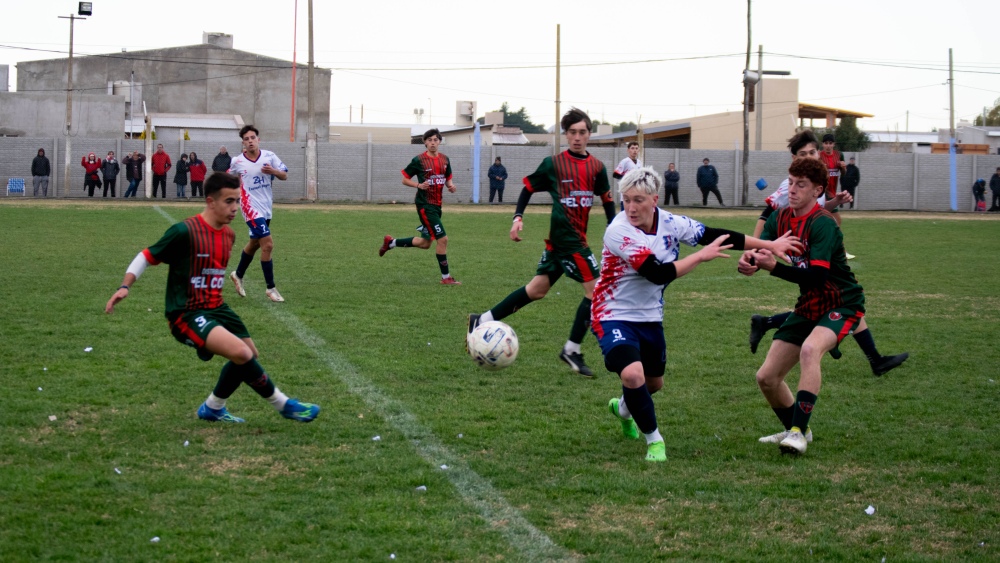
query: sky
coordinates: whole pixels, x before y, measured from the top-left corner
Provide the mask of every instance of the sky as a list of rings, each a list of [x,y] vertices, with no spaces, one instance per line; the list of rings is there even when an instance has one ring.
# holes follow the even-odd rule
[[[747,50],[747,4],[745,0],[634,0],[630,2],[579,0],[567,10],[568,2],[512,0],[495,3],[442,0],[421,3],[392,0],[341,2],[314,0],[314,55],[316,66],[332,69],[330,122],[361,122],[370,123],[454,123],[456,101],[476,101],[479,116],[507,102],[513,110],[525,107],[533,122],[551,126],[556,120],[556,29],[559,24],[561,60],[560,95],[562,112],[575,105],[603,122],[653,122],[742,109],[742,76]],[[799,80],[799,101],[875,115],[858,122],[866,130],[928,131],[949,125],[948,50],[954,51],[955,119],[971,120],[1000,98],[1000,36],[997,31],[1000,3],[996,0],[953,0],[921,7],[921,2],[890,0],[844,0],[806,3],[787,0],[754,0],[751,6],[751,68],[756,69],[758,44],[764,47],[764,70],[786,70]],[[228,3],[184,0],[157,3],[155,9],[135,0],[94,0],[92,16],[74,25],[74,56],[200,44],[204,30],[234,35],[234,48],[288,60],[308,61],[308,0],[278,0],[250,0]],[[57,18],[76,12],[77,2],[58,0],[8,3],[0,46],[0,64],[10,64],[10,90],[16,89],[16,62],[68,56],[69,20]]]

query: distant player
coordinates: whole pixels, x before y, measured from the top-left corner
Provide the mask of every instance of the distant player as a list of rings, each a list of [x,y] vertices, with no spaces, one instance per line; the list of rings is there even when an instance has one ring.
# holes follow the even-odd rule
[[[266,295],[272,302],[285,302],[276,288],[274,280],[272,255],[273,249],[273,241],[270,229],[273,203],[272,181],[276,178],[283,181],[287,179],[287,166],[271,151],[260,149],[259,131],[251,124],[241,128],[240,135],[243,145],[243,152],[231,160],[229,172],[240,177],[242,184],[240,204],[245,221],[249,228],[250,239],[242,251],[239,263],[235,271],[229,274],[239,296],[246,297],[246,292],[243,285],[243,278],[257,250],[261,250],[260,262],[266,285]]]
[[[812,438],[809,423],[821,386],[821,361],[824,354],[837,348],[841,340],[857,328],[863,331],[865,308],[864,291],[847,264],[843,243],[843,236],[833,217],[817,201],[827,185],[828,171],[823,163],[814,159],[802,158],[795,160],[789,170],[789,206],[768,218],[762,238],[773,238],[776,233],[792,230],[805,246],[805,252],[792,256],[791,266],[778,263],[770,251],[745,251],[739,262],[738,270],[745,275],[752,275],[762,268],[775,277],[798,285],[800,295],[794,311],[781,326],[775,336],[764,363],[756,375],[758,386],[784,427],[784,431],[759,439],[764,443],[778,443],[784,453],[803,454]],[[797,363],[800,367],[798,391],[794,397],[784,379]]]
[[[624,201],[621,194],[620,183],[621,179],[632,170],[643,167],[643,162],[638,158],[639,152],[639,144],[635,141],[630,141],[627,145],[627,152],[628,156],[619,163],[613,173],[613,178],[619,181],[619,199],[622,211],[624,208]]]
[[[240,202],[240,178],[224,173],[215,173],[204,183],[205,208],[202,213],[170,227],[159,241],[138,254],[128,268],[122,284],[107,303],[105,313],[112,314],[115,306],[129,295],[131,287],[149,265],[169,264],[166,294],[165,314],[172,333],[179,342],[197,349],[198,357],[206,361],[219,354],[229,360],[222,368],[216,387],[197,411],[197,416],[203,420],[239,423],[245,421],[228,413],[225,402],[241,383],[245,383],[266,400],[284,417],[302,422],[309,422],[319,414],[319,406],[290,399],[277,389],[257,360],[257,349],[240,317],[223,301],[222,294],[226,270],[236,235],[228,225],[236,215]]]
[[[420,223],[420,238],[415,237],[396,239],[386,234],[379,250],[380,257],[393,248],[415,247],[422,249],[429,249],[432,241],[436,241],[435,252],[442,278],[441,285],[462,285],[450,273],[447,257],[448,238],[441,220],[443,188],[447,188],[449,192],[454,193],[456,189],[452,180],[452,170],[449,158],[438,151],[442,138],[440,132],[435,128],[424,132],[423,139],[426,151],[415,157],[411,161],[402,171],[404,185],[416,189],[415,203]]]
[[[834,135],[828,133],[823,136],[822,142],[823,148],[819,155],[820,158],[828,168],[828,179],[824,195],[828,201],[836,196],[838,189],[838,183],[841,175],[846,169],[846,164],[841,153],[835,147],[836,143]],[[841,216],[839,212],[839,204],[830,211],[838,226],[842,224]],[[846,253],[847,259],[855,259],[854,255]]]
[[[802,249],[788,233],[774,242],[764,241],[728,230],[712,228],[690,218],[672,214],[657,207],[660,184],[659,176],[651,167],[635,169],[624,176],[620,185],[626,209],[614,219],[605,232],[600,277],[595,289],[592,309],[594,334],[598,337],[607,369],[618,374],[622,382],[622,397],[609,400],[609,409],[620,423],[626,438],[637,439],[641,430],[647,442],[646,461],[666,461],[664,443],[658,429],[652,395],[662,388],[666,359],[663,319],[663,293],[670,282],[694,270],[700,263],[727,256],[722,250],[750,248],[766,248],[779,255]],[[679,243],[694,246],[700,244],[706,246],[683,259],[679,258]]]
[[[563,274],[583,285],[585,296],[578,307],[569,337],[559,356],[575,372],[590,378],[594,372],[585,364],[580,346],[590,325],[591,300],[599,272],[599,265],[587,243],[587,225],[595,197],[601,201],[609,223],[616,216],[605,165],[586,151],[593,123],[584,111],[573,108],[562,117],[561,124],[570,148],[553,157],[546,157],[533,174],[523,178],[524,187],[518,200],[509,237],[519,243],[523,222],[523,214],[533,193],[547,192],[552,200],[549,236],[534,276],[528,284],[516,290],[484,314],[470,314],[468,332],[472,332],[479,323],[503,319],[532,302],[543,298]]]

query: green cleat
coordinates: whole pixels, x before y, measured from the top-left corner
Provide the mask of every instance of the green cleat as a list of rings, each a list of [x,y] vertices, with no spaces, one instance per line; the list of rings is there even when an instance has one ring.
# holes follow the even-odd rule
[[[640,434],[634,419],[630,418],[622,418],[619,414],[619,398],[614,398],[609,401],[608,406],[609,410],[618,420],[620,422],[623,434],[628,439],[640,439]]]
[[[649,443],[646,456],[646,461],[655,462],[666,462],[665,446],[664,442],[660,441]]]

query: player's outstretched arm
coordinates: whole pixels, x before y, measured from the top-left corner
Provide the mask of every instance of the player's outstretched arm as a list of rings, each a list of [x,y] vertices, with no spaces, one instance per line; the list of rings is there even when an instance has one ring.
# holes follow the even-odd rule
[[[790,253],[797,255],[804,251],[804,246],[798,237],[792,235],[791,229],[777,239],[772,241],[764,240],[753,237],[746,237],[744,249],[766,249],[775,255],[786,261],[790,261],[788,257]]]
[[[530,200],[532,193],[527,188],[523,188],[519,196],[516,206],[513,223],[509,235],[512,241],[519,242],[522,240],[519,235],[523,227],[523,214]]]
[[[139,253],[128,267],[121,286],[116,291],[111,297],[107,303],[105,309],[105,314],[112,314],[116,305],[127,297],[130,291],[130,288],[141,275],[150,263],[147,259],[144,251]]]
[[[675,279],[683,276],[695,269],[699,263],[710,261],[721,257],[726,258],[730,257],[722,251],[732,249],[732,244],[723,245],[728,235],[721,235],[712,242],[687,257],[677,261],[662,263],[650,254],[637,270],[640,275],[657,285],[666,285]]]
[[[853,203],[853,197],[848,191],[842,191],[837,193],[834,197],[825,202],[824,207],[827,211],[832,211],[841,205]]]

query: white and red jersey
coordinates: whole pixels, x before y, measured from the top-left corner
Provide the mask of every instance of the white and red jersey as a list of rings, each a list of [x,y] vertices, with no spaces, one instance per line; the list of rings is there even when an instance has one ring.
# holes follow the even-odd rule
[[[273,198],[272,186],[273,176],[262,172],[263,166],[268,164],[273,168],[287,173],[288,168],[273,152],[261,149],[256,160],[250,160],[245,153],[239,155],[232,159],[228,172],[241,177],[241,207],[245,220],[249,222],[257,218],[272,219]]]
[[[641,159],[637,159],[636,161],[632,161],[630,157],[626,157],[617,166],[613,173],[614,177],[623,177],[633,170],[644,167]],[[620,185],[619,187],[619,198],[621,201],[623,197],[620,191]]]
[[[680,242],[694,247],[705,233],[705,225],[686,216],[676,215],[657,207],[654,213],[654,231],[649,233],[631,225],[625,213],[620,213],[607,228],[604,235],[600,278],[595,288],[592,306],[592,322],[596,325],[603,321],[663,322],[663,292],[666,286],[655,284],[639,274],[638,270],[646,259],[652,256],[664,264],[678,260]]]
[[[765,199],[765,204],[776,211],[786,208],[789,205],[788,194],[789,179],[785,178],[776,191]],[[821,206],[825,205],[826,199],[825,194],[818,198],[817,203]]]

